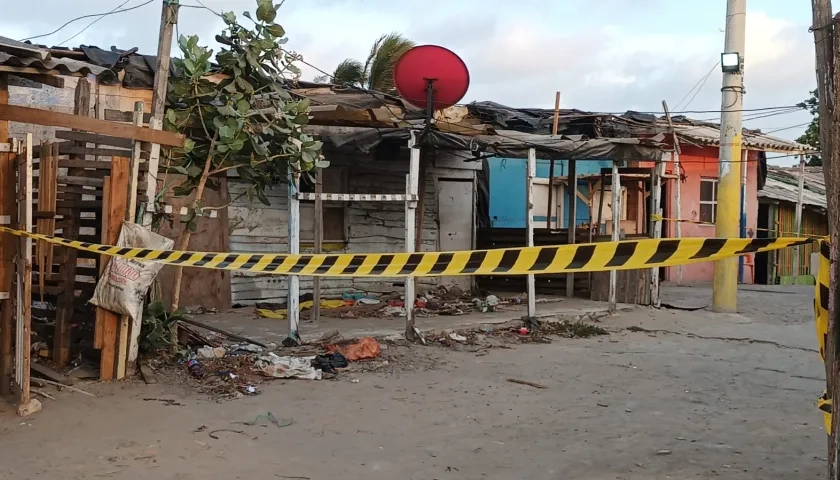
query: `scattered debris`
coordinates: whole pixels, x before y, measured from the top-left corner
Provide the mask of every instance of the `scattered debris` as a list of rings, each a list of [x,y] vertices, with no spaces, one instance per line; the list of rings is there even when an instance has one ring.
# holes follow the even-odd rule
[[[73,391],[92,397],[96,397],[96,395],[75,387],[44,379],[40,380],[47,384],[53,385],[60,388],[59,390],[63,389],[67,389]]]
[[[662,449],[662,450],[657,451],[657,455],[669,455],[672,453],[671,451],[666,449]]]
[[[246,394],[247,395],[255,395],[259,392],[257,392],[257,387],[252,385],[246,385],[241,388],[242,393]]]
[[[293,424],[295,422],[291,419],[279,419],[274,416],[270,411],[266,414],[259,414],[254,420],[247,422],[243,422],[244,425],[253,426],[259,425],[261,426],[265,426],[267,425],[262,425],[261,420],[264,419],[273,424],[279,428],[287,427]]]
[[[231,346],[229,350],[233,352],[261,353],[265,350],[264,348],[254,344],[245,343],[243,344],[235,345]]]
[[[313,361],[312,365],[316,368],[321,370],[325,373],[335,373],[336,369],[347,368],[349,364],[347,359],[340,352],[334,352],[323,355],[317,355]]]
[[[271,352],[266,355],[258,357],[255,366],[263,375],[274,378],[292,378],[312,380],[320,380],[322,377],[322,372],[311,365],[316,356],[311,356],[301,357],[279,356]]]
[[[227,432],[245,435],[248,436],[246,432],[238,430],[228,429],[219,429],[211,431],[207,434],[214,439],[219,440],[219,437],[215,434],[223,432]]]
[[[352,362],[367,359],[371,359],[379,357],[381,353],[381,348],[377,340],[372,337],[365,337],[350,345],[340,346],[334,345],[330,347],[330,352],[340,352],[348,361]]]
[[[463,335],[462,335],[455,332],[449,334],[449,338],[457,342],[462,342],[462,343],[467,341],[467,337]]]
[[[52,400],[57,400],[55,397],[42,391],[43,390],[35,389],[31,389],[31,392],[39,395]]]
[[[18,406],[17,411],[17,415],[22,417],[26,417],[38,412],[42,410],[42,404],[37,399],[31,398],[26,404],[22,404]]]
[[[604,403],[596,403],[596,405],[600,407],[605,408],[609,407],[609,405]]]
[[[143,398],[144,401],[154,401],[159,402],[164,404],[164,406],[185,406],[185,405],[173,399],[150,398]]]
[[[393,317],[405,317],[406,313],[405,308],[401,306],[388,305],[381,310],[382,316]]]
[[[86,379],[97,379],[100,377],[100,373],[98,367],[94,367],[90,365],[86,364],[81,364],[67,371],[67,375],[75,379],[85,380]]]
[[[187,362],[187,368],[190,373],[194,378],[199,379],[203,378],[205,375],[204,369],[200,363],[197,360],[193,359]]]
[[[320,344],[327,343],[341,336],[339,330],[332,330],[324,333],[318,339],[310,343],[316,344]]]
[[[544,385],[538,383],[512,378],[507,378],[506,380],[511,383],[513,383],[525,385],[533,387],[539,389],[545,389],[549,388]]]
[[[354,379],[351,379],[351,383],[360,383],[360,379],[356,378],[352,378]]]
[[[266,349],[269,347],[264,344],[246,337],[240,336],[215,327],[203,323],[187,317],[180,319],[180,321],[217,333],[231,339],[252,344],[257,345]]]
[[[30,371],[42,377],[64,385],[73,385],[74,381],[70,378],[42,364],[33,361],[30,365]]]
[[[206,346],[199,348],[196,352],[199,357],[207,359],[214,358],[223,358],[227,352],[224,347],[213,347]]]

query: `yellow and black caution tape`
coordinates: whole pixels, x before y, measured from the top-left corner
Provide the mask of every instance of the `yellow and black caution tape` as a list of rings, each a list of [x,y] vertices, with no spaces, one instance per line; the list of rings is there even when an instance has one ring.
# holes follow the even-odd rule
[[[712,222],[699,221],[683,219],[669,218],[657,214],[653,214],[649,217],[651,221],[661,221],[711,226],[715,226],[716,224]],[[827,238],[827,235],[822,235],[801,233],[781,231],[766,228],[750,227],[751,230],[761,231],[765,231],[769,233],[774,233],[778,235],[789,235],[793,237],[805,237],[817,239],[822,239]]]
[[[815,296],[814,305],[816,321],[816,330],[820,357],[825,363],[825,355],[829,326],[829,309],[830,259],[829,242],[825,241],[821,241],[819,263],[815,287]],[[829,435],[831,431],[832,401],[827,392],[824,392],[817,402],[818,407],[824,414],[824,420],[826,431]]]
[[[156,262],[171,265],[288,275],[343,277],[373,277],[547,274],[652,268],[719,260],[724,258],[812,243],[813,239],[801,238],[722,239],[716,238],[648,239],[569,245],[449,252],[336,254],[272,254],[218,253],[152,250],[139,248],[127,248],[81,242],[0,227],[0,231],[100,254]]]

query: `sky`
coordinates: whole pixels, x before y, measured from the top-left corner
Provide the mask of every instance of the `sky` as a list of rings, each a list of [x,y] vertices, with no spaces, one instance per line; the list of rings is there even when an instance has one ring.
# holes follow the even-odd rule
[[[329,73],[344,58],[364,59],[376,37],[396,30],[419,44],[445,45],[463,58],[470,71],[471,85],[463,102],[489,100],[515,107],[553,108],[556,91],[561,91],[561,107],[603,112],[660,111],[664,99],[672,111],[713,111],[708,113],[686,113],[688,117],[709,120],[719,117],[721,73],[716,64],[724,47],[725,0],[438,0],[411,1],[375,0],[285,0],[276,19],[287,30],[289,48],[303,55],[306,62]],[[793,105],[805,100],[815,87],[813,35],[807,31],[811,22],[810,2],[787,0],[749,0],[747,15],[744,110]],[[108,15],[80,33],[95,17],[76,21],[52,35],[32,40],[49,45],[139,48],[140,53],[156,53],[162,1],[156,0],[132,11]],[[0,35],[20,39],[49,32],[77,16],[107,12],[127,0],[6,0],[0,20]],[[803,131],[811,115],[804,111],[767,116],[746,112],[745,127],[760,129],[786,139],[796,139]],[[197,34],[205,45],[216,46],[213,36],[222,29],[222,21],[205,8],[181,8],[178,29],[179,34]],[[254,11],[256,0],[200,0],[213,11]],[[320,73],[314,68],[303,66],[303,79],[310,80]],[[790,166],[796,159],[783,156],[770,162]],[[129,0],[121,9],[140,5],[148,0]],[[199,7],[199,0],[181,0],[181,5]]]

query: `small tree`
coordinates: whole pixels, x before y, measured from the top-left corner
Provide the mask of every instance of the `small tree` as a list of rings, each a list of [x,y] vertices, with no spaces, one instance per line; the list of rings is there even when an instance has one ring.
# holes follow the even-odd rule
[[[211,71],[212,50],[199,45],[198,36],[179,37],[179,46],[184,58],[174,60],[177,76],[171,79],[164,128],[183,133],[188,137],[182,149],[172,149],[166,152],[169,171],[186,176],[185,180],[172,190],[176,196],[194,195],[193,207],[177,246],[181,251],[188,248],[191,232],[195,230],[196,216],[201,214],[201,203],[206,187],[218,187],[217,177],[232,169],[250,184],[247,193],[250,202],[255,198],[267,205],[266,189],[277,184],[288,184],[289,175],[327,166],[320,153],[321,143],[302,131],[309,121],[309,99],[294,99],[282,84],[290,77],[298,77],[301,71],[292,63],[299,57],[280,48],[287,41],[284,28],[274,22],[277,8],[268,0],[258,0],[254,19],[247,10],[243,15],[254,23],[253,29],[242,27],[232,12],[221,14],[226,27],[215,39],[224,46],[215,57],[219,70]],[[182,270],[179,266],[176,272],[171,309],[175,310],[179,305]],[[217,81],[211,80],[210,74],[216,74]]]
[[[396,32],[379,36],[374,43],[364,64],[357,60],[351,59],[345,59],[337,66],[332,75],[332,83],[342,85],[350,85],[388,93],[394,93],[395,89],[393,81],[393,71],[397,61],[406,52],[415,46],[415,43]],[[316,83],[330,81],[330,75],[324,75],[315,78]]]
[[[799,143],[811,146],[820,149],[820,128],[819,105],[819,99],[818,90],[810,91],[811,97],[798,105],[804,108],[807,108],[813,117],[804,134],[795,140]],[[809,159],[808,166],[822,166],[822,161],[820,155],[812,155]]]

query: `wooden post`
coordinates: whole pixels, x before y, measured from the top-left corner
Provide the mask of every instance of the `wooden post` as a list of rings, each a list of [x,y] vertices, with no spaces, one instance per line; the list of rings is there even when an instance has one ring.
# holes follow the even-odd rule
[[[25,407],[30,400],[31,322],[32,249],[33,241],[28,237],[19,237],[17,241],[20,245],[17,260],[17,311],[15,352],[16,384],[18,388],[19,400],[19,407]],[[25,153],[23,161],[18,163],[18,229],[28,232],[32,232],[33,217],[33,139],[31,133],[26,133]]]
[[[139,337],[142,319],[132,319],[126,315],[121,315],[119,326],[119,341],[117,349],[117,363],[116,378],[121,379],[125,377],[129,367],[136,359],[139,351]],[[137,197],[141,158],[142,145],[140,141],[135,141],[133,147],[129,165],[129,177],[126,202],[125,221],[135,223],[137,214]],[[133,124],[142,128],[144,104],[138,101],[134,106]]]
[[[829,320],[828,336],[825,351],[826,388],[829,397],[835,405],[840,394],[840,372],[835,358],[840,332],[840,325],[837,320],[840,309],[840,264],[837,260],[840,255],[840,238],[838,234],[840,227],[840,207],[838,203],[840,192],[840,166],[835,161],[840,159],[835,156],[839,130],[835,100],[837,79],[835,75],[840,74],[837,64],[840,44],[840,37],[837,33],[838,27],[833,18],[832,0],[812,0],[812,28],[816,53],[816,76],[818,88],[820,129],[820,145],[828,208],[828,219],[830,238],[830,253],[833,260],[830,267]],[[840,442],[836,441],[840,423],[835,412],[829,437],[828,454],[828,480],[836,480],[840,471]]]
[[[53,359],[60,365],[65,365],[70,359],[71,325],[75,307],[75,285],[78,250],[71,248],[64,248],[64,263],[61,267],[60,274],[64,288],[58,299],[58,307],[56,311],[55,337],[53,347]],[[90,114],[90,85],[87,79],[80,78],[76,86],[74,102],[74,114],[85,117]],[[80,212],[74,211],[63,215],[68,224],[62,231],[62,238],[70,240],[78,240],[80,225]],[[82,195],[74,193],[67,193],[69,199],[82,200]],[[67,169],[70,175],[78,173],[78,169]],[[77,146],[85,146],[85,142],[79,142]],[[84,159],[83,155],[77,158]]]
[[[665,157],[663,156],[653,169],[651,192],[651,215],[656,215],[658,218],[662,216],[661,199],[661,179],[665,172]],[[659,281],[660,283],[659,267],[653,267],[651,270],[651,304],[655,307],[659,307],[661,303],[660,298]],[[662,220],[657,220],[652,223],[651,236],[657,239],[662,237]]]
[[[423,341],[422,337],[416,327],[415,316],[415,304],[416,292],[414,278],[409,276],[405,280],[405,297],[406,323],[405,336],[407,340],[412,341],[418,340]],[[405,194],[410,195],[417,195],[419,186],[419,175],[421,150],[416,138],[416,133],[412,130],[408,145],[410,153],[409,164],[409,172],[406,176],[406,187]],[[417,201],[405,200],[405,248],[407,253],[414,253],[416,246],[416,219]]]
[[[289,181],[288,196],[289,208],[288,236],[288,246],[289,254],[296,255],[300,253],[300,210],[299,191],[300,173],[293,170],[291,165],[288,170]],[[289,345],[297,345],[300,341],[299,331],[300,309],[300,276],[291,274],[288,278],[287,309],[289,321],[289,334],[285,343]]]
[[[621,217],[621,187],[617,160],[612,163],[612,190],[611,197],[612,217],[612,232],[611,241],[616,242],[620,240]],[[615,312],[617,308],[616,301],[617,275],[617,270],[610,270],[609,291],[609,312]]]
[[[160,130],[162,126],[170,69],[170,59],[173,30],[178,20],[179,0],[167,0],[162,2],[162,8],[156,66],[152,100],[150,128]],[[146,176],[146,192],[149,208],[145,209],[142,225],[151,226],[153,218],[151,210],[154,206],[155,198],[157,194],[157,177],[159,169],[160,145],[153,143],[150,148],[149,167]]]
[[[795,229],[797,236],[801,236],[802,211],[803,207],[804,191],[805,163],[804,155],[800,155],[800,160],[798,174],[798,196],[795,213]],[[797,246],[793,248],[793,284],[798,285],[798,278],[800,270],[800,249],[803,247]]]
[[[322,253],[323,236],[323,201],[320,196],[323,192],[323,171],[320,167],[316,169],[315,188],[316,197],[314,203],[314,253],[318,254]],[[318,275],[313,278],[313,305],[311,313],[311,320],[317,322],[320,318],[321,284],[321,279]]]
[[[13,235],[5,233],[0,233],[0,395],[7,395],[11,394],[12,368],[12,346],[13,314],[12,291],[14,276],[14,260],[19,243]],[[14,153],[0,152],[0,226],[11,227],[15,225],[17,204],[15,198],[16,187],[15,182],[15,176]],[[8,93],[7,76],[0,74],[0,104],[8,104]],[[7,121],[0,121],[0,142],[12,142],[9,138]]]
[[[601,235],[600,229],[603,219],[604,193],[605,195],[605,176],[602,172],[601,176],[600,181],[599,204],[597,222],[598,230],[598,234]]]
[[[534,204],[534,194],[533,189],[534,179],[536,175],[536,152],[534,148],[530,148],[527,153],[526,182],[526,247],[534,247],[534,222],[533,218]],[[527,300],[527,317],[530,321],[536,317],[536,305],[535,276],[529,273],[526,280]]]
[[[569,162],[569,166],[567,186],[568,194],[568,210],[569,214],[568,235],[567,243],[573,246],[576,242],[576,218],[577,192],[576,160],[572,159]],[[574,273],[568,273],[566,276],[566,296],[570,298],[574,297]]]
[[[554,183],[553,183],[555,171],[555,158],[550,160],[548,188],[547,213],[547,228],[550,229],[552,228],[551,218],[554,211],[553,200],[553,195]],[[552,129],[552,136],[557,136],[559,125],[560,93],[560,91],[556,92],[554,113]],[[558,224],[562,223],[558,217]]]
[[[124,194],[129,188],[129,180],[130,170],[129,159],[124,157],[113,157],[111,163],[111,175],[107,178],[108,191],[110,195],[107,201],[108,210],[103,212],[103,217],[107,217],[107,235],[103,235],[105,244],[115,245],[118,240],[119,235],[126,212],[127,195]],[[102,343],[100,369],[100,380],[106,380],[115,379],[117,362],[117,352],[120,318],[116,313],[97,307],[98,315],[102,315]],[[101,261],[104,266],[108,260],[103,256]]]
[[[422,247],[423,235],[422,235],[425,212],[426,184],[426,177],[428,154],[425,159],[421,157],[419,167],[417,189],[418,198],[417,205],[415,244],[414,251],[418,252],[422,251]],[[418,293],[418,277],[413,277],[412,281],[414,285],[414,291]]]
[[[679,140],[674,128],[668,106],[664,99],[662,103],[669,129],[672,136],[673,150],[673,172],[676,177],[674,181],[674,216],[677,220],[681,220],[681,186],[680,159],[681,149]],[[676,221],[674,225],[674,238],[681,238],[681,221]],[[676,265],[677,277],[676,281],[678,285],[682,285],[682,265]]]

